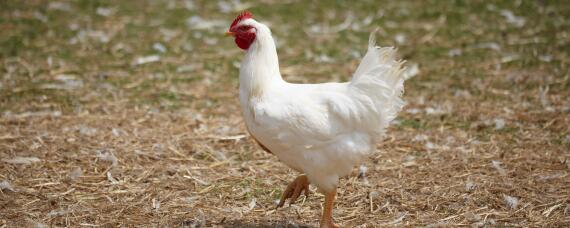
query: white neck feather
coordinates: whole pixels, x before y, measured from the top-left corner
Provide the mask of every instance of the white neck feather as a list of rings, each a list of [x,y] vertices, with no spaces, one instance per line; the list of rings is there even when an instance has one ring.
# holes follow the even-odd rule
[[[249,48],[241,64],[239,79],[240,85],[240,96],[249,100],[253,98],[261,98],[269,87],[275,83],[283,82],[279,69],[279,66],[275,43],[271,35],[271,32],[268,27],[260,23],[256,23],[256,39]]]

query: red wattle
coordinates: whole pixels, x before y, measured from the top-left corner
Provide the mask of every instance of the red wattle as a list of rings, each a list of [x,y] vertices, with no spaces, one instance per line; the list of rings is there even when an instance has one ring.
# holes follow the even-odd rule
[[[244,49],[242,50],[247,50],[255,40],[255,33],[249,33],[245,34],[237,34],[235,38],[235,42],[239,48]]]

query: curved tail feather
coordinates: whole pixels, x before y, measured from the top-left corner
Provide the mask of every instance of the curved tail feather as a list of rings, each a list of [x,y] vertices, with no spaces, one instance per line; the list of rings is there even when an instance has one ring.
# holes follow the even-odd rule
[[[403,62],[395,59],[396,53],[396,49],[389,47],[380,47],[376,46],[374,33],[370,34],[368,50],[354,74],[349,86],[351,92],[358,101],[372,114],[366,116],[375,116],[366,120],[371,131],[379,135],[383,134],[386,128],[392,120],[396,118],[397,114],[401,110],[405,103],[401,98],[404,91],[404,84],[405,78],[403,72],[404,71]]]

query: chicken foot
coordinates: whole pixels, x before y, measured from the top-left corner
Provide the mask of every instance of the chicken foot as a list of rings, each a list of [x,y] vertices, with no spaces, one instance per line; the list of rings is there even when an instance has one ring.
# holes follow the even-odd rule
[[[292,204],[296,201],[303,191],[305,196],[308,197],[310,193],[309,187],[310,183],[306,175],[299,175],[294,181],[289,184],[285,190],[282,195],[279,203],[276,208],[282,207],[285,203],[285,202],[288,198],[291,205]]]

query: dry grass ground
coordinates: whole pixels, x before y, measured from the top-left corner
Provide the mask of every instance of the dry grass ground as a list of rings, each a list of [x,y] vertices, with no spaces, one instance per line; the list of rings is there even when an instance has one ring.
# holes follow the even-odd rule
[[[277,39],[282,71],[287,80],[299,82],[318,82],[348,80],[365,48],[369,32],[379,26],[379,45],[396,45],[414,77],[407,82],[405,98],[408,104],[374,154],[365,162],[366,170],[359,179],[358,172],[341,181],[335,215],[342,227],[427,226],[467,226],[570,227],[570,5],[560,1],[337,1],[261,1],[246,3],[235,1],[76,1],[9,0],[0,2],[0,215],[0,227],[82,226],[263,227],[313,227],[317,225],[323,196],[316,193],[296,204],[275,211],[276,202],[282,190],[297,174],[260,149],[246,133],[240,116],[237,95],[237,69],[242,52],[221,35],[239,10],[249,7],[260,21],[269,23]]]

